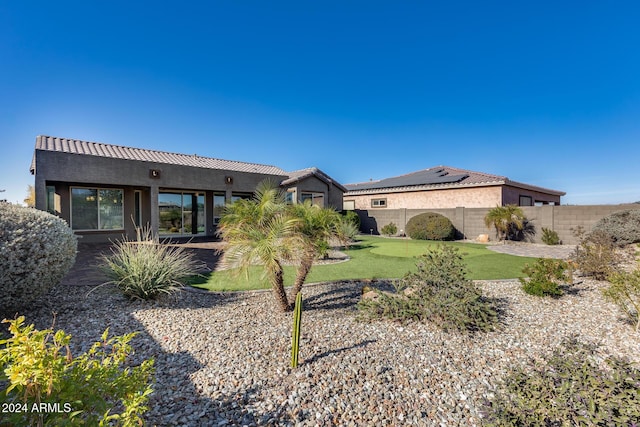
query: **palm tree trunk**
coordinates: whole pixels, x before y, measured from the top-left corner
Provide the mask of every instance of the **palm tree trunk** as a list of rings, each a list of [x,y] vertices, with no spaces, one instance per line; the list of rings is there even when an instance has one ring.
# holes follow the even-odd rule
[[[274,273],[271,280],[273,293],[281,311],[284,312],[290,311],[292,309],[292,305],[288,302],[286,293],[284,287],[284,273],[282,268],[278,262],[278,268]]]
[[[312,267],[314,258],[315,258],[315,253],[306,253],[302,259],[297,271],[297,275],[290,296],[289,301],[292,306],[295,302],[295,300],[298,293],[301,292],[303,285]]]

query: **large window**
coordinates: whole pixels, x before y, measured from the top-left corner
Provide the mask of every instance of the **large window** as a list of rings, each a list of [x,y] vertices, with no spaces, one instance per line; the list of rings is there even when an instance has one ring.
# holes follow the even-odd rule
[[[205,198],[203,193],[183,192],[161,192],[158,197],[159,209],[159,234],[205,234],[205,216],[204,212]]]
[[[520,195],[519,198],[519,206],[533,206],[533,201],[531,196]]]
[[[123,199],[123,189],[77,188],[71,188],[71,227],[75,230],[118,230],[124,228]]]
[[[324,207],[324,194],[320,193],[302,192],[300,198],[300,199],[303,204],[306,200],[310,200],[312,205],[322,207]]]

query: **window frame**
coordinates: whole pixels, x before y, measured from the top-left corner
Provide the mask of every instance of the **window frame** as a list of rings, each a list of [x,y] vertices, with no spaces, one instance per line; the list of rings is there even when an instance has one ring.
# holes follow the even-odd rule
[[[343,210],[355,210],[355,200],[353,199],[349,200],[344,200],[343,203]],[[351,208],[346,206],[354,206]]]
[[[319,207],[324,208],[325,206],[326,195],[322,192],[306,191],[300,191],[300,203],[304,203],[306,199],[307,200],[311,200],[311,204],[315,206],[319,206]],[[317,198],[322,200],[322,204],[321,205],[317,205],[316,202]]]
[[[371,207],[374,208],[386,208],[388,207],[387,202],[387,198],[379,198],[375,199],[371,199]],[[378,202],[378,204],[375,203]]]
[[[223,213],[224,212],[220,212],[221,215],[216,215],[216,205],[216,198],[220,198],[221,196],[224,201],[224,202],[221,209],[223,211],[225,206],[227,205],[226,196],[224,193],[214,193],[212,202],[213,204],[213,224],[217,226],[219,223]]]
[[[184,190],[160,189],[157,203],[159,204],[160,195],[180,195],[180,228],[178,232],[169,232],[161,231],[159,226],[157,231],[159,236],[164,238],[169,237],[182,237],[205,236],[207,233],[207,217],[206,206],[207,200],[206,191],[202,190],[195,190],[193,191]],[[186,206],[189,206],[189,200],[185,201],[185,196],[189,196],[191,199],[194,195],[197,201],[202,196],[202,206],[203,220],[202,224],[203,230],[196,233],[188,232],[185,226],[185,212],[187,212]],[[199,228],[199,223],[197,223],[195,228]],[[198,206],[201,204],[197,202]]]
[[[124,219],[125,205],[124,188],[106,187],[76,186],[71,186],[69,189],[69,202],[70,200],[69,220],[71,229],[75,232],[104,232],[125,231],[125,226]],[[95,190],[97,199],[97,212],[96,210],[97,218],[97,228],[79,228],[77,229],[73,228],[74,224],[73,215],[73,189]],[[122,222],[120,228],[100,228],[101,223],[100,216],[100,190],[121,191],[121,212]]]
[[[534,202],[533,197],[528,195],[524,195],[520,194],[519,197],[519,201],[518,206],[522,206],[526,207],[530,206],[534,206]],[[523,204],[523,200],[528,200],[529,204]]]

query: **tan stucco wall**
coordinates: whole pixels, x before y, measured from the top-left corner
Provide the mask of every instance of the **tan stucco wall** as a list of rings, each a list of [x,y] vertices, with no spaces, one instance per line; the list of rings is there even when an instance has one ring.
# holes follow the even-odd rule
[[[373,208],[371,205],[371,199],[387,199],[386,209],[437,209],[463,207],[493,207],[502,203],[502,194],[500,185],[491,187],[477,187],[458,189],[449,189],[395,193],[358,195],[354,196],[345,195],[344,200],[354,200],[355,204],[355,209],[368,210],[383,210],[384,208]]]

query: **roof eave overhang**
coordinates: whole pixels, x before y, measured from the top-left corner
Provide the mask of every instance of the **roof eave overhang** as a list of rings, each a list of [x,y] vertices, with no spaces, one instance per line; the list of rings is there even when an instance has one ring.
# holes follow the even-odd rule
[[[565,196],[566,192],[559,191],[536,186],[518,182],[516,181],[507,180],[504,184],[510,186],[524,189],[538,192],[558,196]]]
[[[378,194],[401,193],[407,192],[430,191],[446,189],[458,189],[480,187],[488,187],[504,185],[506,181],[490,181],[492,182],[487,182],[464,184],[443,184],[423,186],[394,187],[392,188],[368,189],[358,190],[347,190],[343,196],[352,196],[370,194]]]
[[[327,184],[331,184],[339,189],[344,192],[348,191],[345,187],[336,181],[330,178],[325,174],[319,171],[309,171],[311,172],[296,177],[287,179],[282,181],[281,186],[289,186],[300,182],[312,176],[314,176],[320,180]]]

